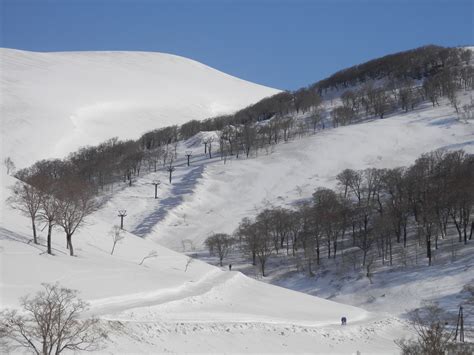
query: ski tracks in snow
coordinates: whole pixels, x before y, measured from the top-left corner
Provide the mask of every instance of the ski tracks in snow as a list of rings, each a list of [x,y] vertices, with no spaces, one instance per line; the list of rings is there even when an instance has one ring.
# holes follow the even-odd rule
[[[200,295],[210,291],[214,287],[218,286],[237,275],[237,272],[224,272],[216,269],[206,274],[203,278],[196,281],[190,281],[177,287],[148,292],[123,295],[94,300],[90,301],[91,307],[88,313],[101,316],[106,315],[116,314],[136,308],[150,307],[164,304],[170,302],[178,301],[183,299]],[[106,319],[115,319],[113,316],[111,317],[102,317]]]

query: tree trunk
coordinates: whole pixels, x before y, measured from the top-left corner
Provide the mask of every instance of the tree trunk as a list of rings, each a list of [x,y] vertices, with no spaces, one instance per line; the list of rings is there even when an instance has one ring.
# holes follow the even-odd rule
[[[431,260],[432,256],[431,249],[431,242],[428,238],[426,245],[427,243],[427,256],[429,260],[429,266],[431,266]]]
[[[398,222],[396,226],[395,227],[396,240],[397,244],[400,243],[401,239],[401,222]]]
[[[404,248],[406,248],[407,244],[407,225],[405,222],[403,228],[404,235],[403,238],[404,236],[403,240]]]
[[[392,266],[393,259],[392,250],[392,240],[390,237],[389,242],[389,252],[390,262],[390,266]]]
[[[452,219],[455,225],[458,232],[459,240],[459,242],[462,242],[462,232],[460,226],[460,222],[459,224],[454,214],[452,214]]]
[[[35,244],[38,244],[36,228],[35,223],[35,218],[32,217],[31,220],[32,224],[33,236],[33,240]]]
[[[72,242],[72,235],[70,234],[67,235],[67,240],[68,248],[70,252],[70,256],[74,256],[74,254]]]
[[[356,244],[356,239],[355,226],[356,228],[355,222],[352,222],[352,246],[354,247]]]
[[[52,228],[53,226],[51,222],[49,222],[48,225],[47,243],[47,253],[51,255],[52,255],[51,240]]]

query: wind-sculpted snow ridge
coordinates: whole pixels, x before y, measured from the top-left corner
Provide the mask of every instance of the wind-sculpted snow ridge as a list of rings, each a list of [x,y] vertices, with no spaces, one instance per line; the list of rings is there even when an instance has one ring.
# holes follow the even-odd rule
[[[134,139],[149,130],[233,112],[279,91],[236,78],[189,59],[169,54],[148,52],[62,52],[42,53],[0,48],[0,91],[2,99],[0,103],[2,148],[2,161],[5,156],[11,156],[18,167],[24,167],[40,159],[52,157],[61,157],[81,146],[96,144],[115,136],[121,139]]]

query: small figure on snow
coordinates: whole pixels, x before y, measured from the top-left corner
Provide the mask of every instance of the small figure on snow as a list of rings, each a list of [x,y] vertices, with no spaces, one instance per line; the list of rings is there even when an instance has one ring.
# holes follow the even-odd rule
[[[229,270],[230,272],[232,268],[232,264],[229,264]]]
[[[346,325],[347,321],[347,320],[345,316],[341,318],[341,325]]]

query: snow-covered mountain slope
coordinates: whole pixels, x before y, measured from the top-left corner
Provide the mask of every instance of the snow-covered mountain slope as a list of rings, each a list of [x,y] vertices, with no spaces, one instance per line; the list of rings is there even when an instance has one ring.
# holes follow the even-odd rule
[[[232,232],[244,216],[254,217],[258,210],[270,205],[290,206],[300,200],[309,198],[318,186],[335,187],[335,175],[345,168],[391,167],[411,164],[420,154],[437,149],[463,149],[474,153],[474,124],[457,121],[455,111],[444,101],[440,107],[424,104],[415,110],[336,129],[329,129],[260,151],[258,157],[222,160],[204,157],[202,141],[217,134],[203,131],[180,145],[172,185],[165,170],[140,176],[131,187],[117,183],[103,207],[87,219],[87,224],[72,237],[77,257],[68,257],[63,233],[56,228],[53,235],[54,257],[45,253],[45,229],[40,225],[40,246],[31,243],[30,221],[3,203],[0,216],[0,307],[17,307],[19,298],[40,288],[40,282],[57,282],[80,291],[83,298],[91,303],[90,313],[99,316],[102,322],[113,329],[103,351],[110,353],[136,352],[343,353],[399,353],[393,340],[409,334],[406,324],[397,318],[406,304],[391,308],[389,301],[370,307],[371,312],[355,306],[365,306],[363,287],[382,295],[387,290],[398,297],[411,297],[408,307],[416,307],[421,298],[414,288],[434,293],[446,270],[438,269],[425,279],[418,278],[401,292],[381,283],[371,288],[361,281],[354,286],[338,285],[355,293],[336,297],[342,304],[258,282],[237,272],[215,267],[179,253],[205,254],[203,242],[211,232]],[[146,53],[33,53],[3,50],[2,55],[2,98],[2,145],[2,154],[12,156],[17,163],[26,164],[39,157],[63,154],[76,146],[117,135],[124,138],[140,134],[146,122],[151,128],[196,118],[196,112],[212,112],[214,98],[221,100],[229,89],[225,110],[242,98],[235,87],[249,86],[243,93],[260,90],[272,92],[224,75],[202,65],[172,56]],[[155,89],[154,83],[177,67],[197,67],[200,75],[192,76],[194,85]],[[111,227],[119,222],[118,209],[126,209],[125,228],[128,232],[112,256]],[[221,87],[202,95],[210,100],[203,106],[192,100],[180,102],[182,96],[195,97],[201,93],[200,85],[213,75]],[[327,298],[332,297],[328,283],[319,285],[280,279],[280,285],[315,293],[328,284]],[[443,297],[450,297],[473,278],[460,273],[442,289]],[[0,177],[0,198],[4,201],[14,180],[3,173]],[[155,61],[169,64],[167,71],[151,74]],[[184,150],[193,150],[191,167],[185,165]],[[151,181],[162,180],[156,200]],[[340,316],[346,316],[350,322],[346,328],[339,325]],[[157,99],[157,93],[174,105],[172,109]],[[461,102],[468,102],[472,93],[464,93]],[[151,251],[158,255],[139,263]],[[179,74],[165,80],[168,86]],[[183,83],[190,76],[185,73],[181,78]],[[5,60],[14,53],[15,61]],[[3,71],[9,65],[17,69]],[[68,69],[77,66],[77,73]],[[179,116],[172,119],[171,111]]]
[[[109,232],[112,225],[117,222],[116,209],[134,189],[122,189],[104,207],[89,218],[87,225],[73,237],[77,257],[68,256],[64,247],[65,237],[58,229],[53,234],[53,256],[45,253],[45,234],[41,231],[40,246],[31,243],[29,220],[14,210],[3,207],[0,222],[0,304],[4,307],[18,307],[19,297],[39,289],[41,282],[59,282],[65,286],[80,290],[81,296],[92,304],[89,313],[99,316],[104,325],[112,329],[101,353],[147,352],[272,352],[298,352],[315,353],[364,351],[380,353],[384,351],[395,353],[396,349],[391,339],[406,333],[405,326],[397,319],[386,315],[367,312],[359,308],[341,304],[256,281],[237,272],[224,271],[198,260],[186,265],[189,258],[159,245],[153,241],[128,233],[111,256],[112,241]],[[128,201],[126,206],[129,211],[142,210],[152,201],[158,206],[157,200],[142,196]],[[9,196],[8,186],[15,182],[13,178],[3,175],[2,198]],[[148,259],[140,266],[139,262],[152,250],[157,251],[157,257]],[[342,329],[339,323],[342,315],[349,319],[350,324]],[[134,215],[124,220],[127,228]],[[146,180],[136,188],[144,188]]]
[[[159,213],[150,206],[142,210],[144,215],[136,216],[136,233],[152,239],[175,250],[182,251],[182,240],[191,240],[197,249],[203,249],[203,242],[211,232],[232,233],[243,217],[253,217],[264,207],[281,205],[289,207],[298,200],[309,198],[317,187],[335,188],[336,175],[345,169],[388,168],[411,165],[421,154],[438,149],[462,149],[474,153],[474,124],[459,121],[454,110],[446,101],[441,106],[434,108],[428,103],[414,111],[392,115],[384,119],[376,119],[358,124],[320,131],[316,134],[274,146],[274,152],[260,151],[258,158],[246,159],[229,159],[225,164],[218,157],[211,163],[206,159],[202,159],[203,147],[192,138],[182,149],[194,149],[194,158],[191,169],[184,166],[177,169],[175,181],[171,192],[164,190]],[[145,185],[143,192],[138,185],[135,192],[131,189],[130,194],[146,194],[150,188]],[[469,101],[470,93],[465,93],[462,100]],[[123,204],[127,204],[131,196],[124,197]],[[162,171],[162,180],[166,179],[166,172]]]
[[[0,76],[1,156],[10,156],[19,167],[24,167],[42,158],[61,157],[81,146],[95,144],[117,135],[121,139],[136,138],[146,131],[169,125],[181,124],[194,119],[202,119],[235,111],[268,96],[275,94],[278,90],[251,83],[225,74],[193,60],[169,54],[145,52],[70,52],[42,53],[0,48]]]
[[[19,297],[38,289],[41,282],[56,282],[80,290],[83,297],[91,303],[91,312],[116,329],[105,346],[108,352],[268,352],[353,353],[357,352],[382,354],[399,352],[393,340],[408,334],[407,326],[397,318],[400,308],[395,311],[381,307],[370,313],[360,308],[329,301],[255,281],[237,272],[225,271],[196,260],[186,267],[188,257],[175,251],[199,252],[203,250],[202,241],[212,232],[232,232],[242,217],[255,215],[255,211],[267,204],[290,205],[301,199],[308,198],[317,186],[334,186],[336,174],[345,168],[390,167],[410,164],[422,153],[440,148],[474,150],[474,124],[457,121],[453,108],[444,103],[439,107],[424,106],[412,112],[335,129],[330,129],[276,146],[272,152],[261,151],[257,158],[222,161],[218,158],[210,160],[203,156],[200,140],[212,133],[200,134],[181,144],[172,184],[168,184],[166,171],[150,173],[137,179],[133,186],[115,186],[113,194],[102,208],[89,218],[87,225],[73,237],[77,257],[68,257],[65,247],[65,235],[56,229],[53,236],[55,257],[45,254],[43,230],[40,247],[30,243],[30,223],[16,211],[3,206],[0,221],[1,305],[17,307]],[[126,208],[125,228],[130,232],[111,256],[112,241],[108,231],[118,221],[117,210]],[[14,182],[13,178],[2,175],[1,199],[8,197],[8,186]],[[186,166],[183,152],[189,149],[194,151],[191,166]],[[158,199],[154,199],[152,180],[161,179]],[[349,326],[341,327],[338,323],[342,315],[348,316]],[[159,256],[139,263],[153,249]],[[461,286],[459,277],[450,287],[454,290]],[[351,304],[351,297],[337,298]],[[436,282],[430,278],[418,282]]]

